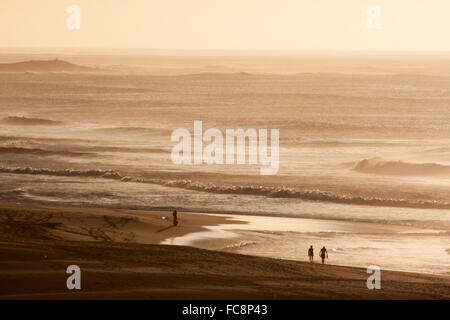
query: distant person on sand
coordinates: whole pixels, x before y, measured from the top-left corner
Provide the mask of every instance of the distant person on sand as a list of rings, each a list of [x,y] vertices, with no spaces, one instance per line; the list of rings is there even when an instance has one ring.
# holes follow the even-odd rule
[[[312,262],[313,262],[313,260],[314,252],[313,247],[312,244],[308,250],[309,261]]]
[[[178,225],[177,212],[177,210],[174,210],[173,213],[173,225],[176,226]]]
[[[319,254],[322,260],[322,264],[324,264],[325,258],[328,258],[328,254],[326,249],[324,245],[323,247],[320,251],[320,254]]]

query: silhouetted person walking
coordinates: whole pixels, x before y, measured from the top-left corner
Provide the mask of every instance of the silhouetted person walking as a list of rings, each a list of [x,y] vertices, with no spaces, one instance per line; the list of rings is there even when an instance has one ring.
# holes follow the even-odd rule
[[[326,249],[324,245],[323,247],[320,251],[320,254],[319,254],[322,260],[322,264],[324,264],[325,258],[328,258],[328,254]]]
[[[314,252],[313,247],[312,244],[308,250],[308,254],[309,260],[311,262],[313,262],[313,260]]]
[[[174,210],[173,213],[173,225],[176,226],[178,225],[177,212],[177,210]]]

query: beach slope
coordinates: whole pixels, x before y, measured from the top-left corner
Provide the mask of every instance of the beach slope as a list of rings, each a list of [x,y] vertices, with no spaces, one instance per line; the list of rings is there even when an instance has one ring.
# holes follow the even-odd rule
[[[365,269],[258,257],[179,246],[162,245],[156,244],[168,237],[201,230],[200,225],[211,225],[223,223],[224,218],[195,214],[183,214],[182,221],[184,228],[171,228],[168,219],[161,218],[168,212],[108,209],[59,207],[2,203],[0,207],[1,218],[0,251],[0,299],[450,299],[450,281],[449,277],[388,271],[382,271],[381,290],[368,290],[366,284],[368,275]],[[68,290],[66,286],[67,275],[66,270],[69,265],[78,265],[81,269],[81,290]]]

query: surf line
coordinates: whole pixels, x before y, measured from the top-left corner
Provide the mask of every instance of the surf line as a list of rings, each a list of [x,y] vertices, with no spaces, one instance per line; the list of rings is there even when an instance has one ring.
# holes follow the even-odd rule
[[[203,126],[202,121],[195,120],[193,138],[189,130],[182,128],[175,129],[172,133],[170,141],[178,143],[173,147],[171,154],[171,159],[174,164],[179,165],[199,165],[205,163],[209,165],[214,164],[241,165],[246,163],[246,157],[248,160],[248,164],[252,165],[261,164],[260,175],[273,175],[277,174],[279,167],[279,129],[270,129],[270,156],[268,153],[268,129],[261,129],[257,130],[252,128],[245,130],[241,129],[225,129],[225,144],[224,141],[224,136],[221,131],[215,128],[209,128],[203,134]],[[209,143],[204,148],[202,143]],[[246,151],[248,150],[248,158]]]

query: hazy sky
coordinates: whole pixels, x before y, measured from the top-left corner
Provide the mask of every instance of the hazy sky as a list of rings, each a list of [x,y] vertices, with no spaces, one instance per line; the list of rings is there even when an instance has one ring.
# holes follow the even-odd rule
[[[0,0],[0,47],[149,48],[189,49],[291,50],[323,51],[368,50],[411,51],[450,51],[450,0],[70,0]],[[367,5],[376,4],[381,8],[381,30],[369,30],[366,25]],[[66,27],[67,16],[66,9],[71,3],[81,7],[81,30],[71,30]]]

